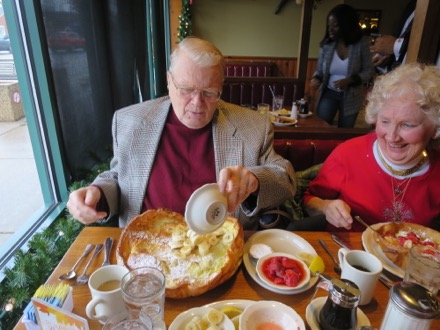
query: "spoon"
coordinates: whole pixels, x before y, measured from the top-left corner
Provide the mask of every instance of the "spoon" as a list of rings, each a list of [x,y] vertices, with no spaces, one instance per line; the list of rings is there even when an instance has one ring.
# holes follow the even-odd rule
[[[377,234],[381,237],[384,238],[382,234],[380,233],[375,229],[363,220],[360,216],[356,215],[355,217],[354,215],[355,220],[356,220],[367,228],[368,228]]]
[[[94,244],[88,244],[82,254],[73,266],[71,270],[66,273],[61,275],[59,278],[59,280],[71,280],[75,278],[77,274],[76,274],[75,270],[81,260],[86,257],[95,246]]]
[[[333,254],[325,243],[325,242],[320,239],[319,241],[318,239],[319,244],[321,245],[331,258],[334,264],[334,271],[338,274],[342,273],[341,272],[341,268],[339,262]]]
[[[105,255],[104,260],[101,266],[102,267],[106,266],[110,264],[110,262],[109,260],[112,247],[113,243],[113,238],[109,237],[107,238],[106,239],[104,244],[105,250]]]

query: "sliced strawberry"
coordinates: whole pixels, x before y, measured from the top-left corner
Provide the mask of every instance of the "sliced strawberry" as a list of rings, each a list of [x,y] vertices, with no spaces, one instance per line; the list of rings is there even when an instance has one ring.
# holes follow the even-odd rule
[[[403,246],[404,246],[405,243],[407,239],[405,239],[407,238],[403,236],[399,236],[397,239],[400,245]]]
[[[411,240],[414,244],[418,244],[420,241],[419,237],[413,232],[410,232],[409,234],[408,232],[407,239]]]
[[[288,258],[284,258],[283,257],[282,262],[283,267],[290,269],[291,268],[297,268],[297,262],[294,260]]]
[[[292,287],[293,287],[297,286],[301,278],[301,274],[290,269],[289,268],[286,272],[284,279],[286,285]]]

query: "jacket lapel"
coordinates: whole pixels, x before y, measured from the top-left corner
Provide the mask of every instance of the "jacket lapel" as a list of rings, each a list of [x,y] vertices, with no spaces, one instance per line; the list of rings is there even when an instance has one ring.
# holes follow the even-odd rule
[[[214,150],[215,152],[217,180],[218,178],[218,174],[221,169],[225,167],[232,166],[243,163],[244,146],[242,140],[237,137],[237,129],[229,120],[222,111],[219,111],[214,118],[213,133]]]

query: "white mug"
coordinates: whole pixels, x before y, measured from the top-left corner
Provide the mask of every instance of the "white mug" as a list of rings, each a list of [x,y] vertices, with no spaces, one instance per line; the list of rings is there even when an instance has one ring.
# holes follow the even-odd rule
[[[372,299],[376,285],[383,268],[381,261],[373,255],[365,251],[359,250],[349,250],[345,248],[341,248],[338,252],[339,261],[342,269],[341,278],[350,280],[357,285],[361,292],[360,305],[367,305]]]
[[[86,313],[89,318],[98,321],[103,324],[112,316],[126,310],[126,309],[122,295],[120,283],[124,275],[128,273],[128,269],[123,266],[115,265],[108,265],[97,270],[91,275],[88,284],[91,293],[92,299],[86,306]]]

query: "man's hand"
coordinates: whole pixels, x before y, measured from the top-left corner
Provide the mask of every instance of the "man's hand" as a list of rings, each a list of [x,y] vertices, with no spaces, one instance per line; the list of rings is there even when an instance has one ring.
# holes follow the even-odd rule
[[[397,38],[391,35],[384,35],[384,36],[376,38],[374,44],[370,46],[370,51],[373,53],[378,53],[382,55],[393,55],[394,53],[394,44]]]
[[[87,187],[81,188],[74,191],[70,194],[69,199],[67,203],[67,207],[70,213],[73,217],[79,221],[84,224],[91,224],[108,216],[106,212],[96,212],[97,205],[101,197],[101,193],[100,189],[94,186],[89,186]]]
[[[218,182],[219,188],[222,193],[226,193],[228,204],[228,212],[233,213],[239,205],[252,193],[256,192],[259,188],[259,182],[256,176],[249,170],[242,166],[235,166],[231,167],[227,167],[221,170],[219,174],[219,180]]]
[[[390,55],[382,55],[378,53],[376,53],[372,56],[372,60],[373,64],[375,67],[379,67],[385,65],[388,61],[390,57]]]

